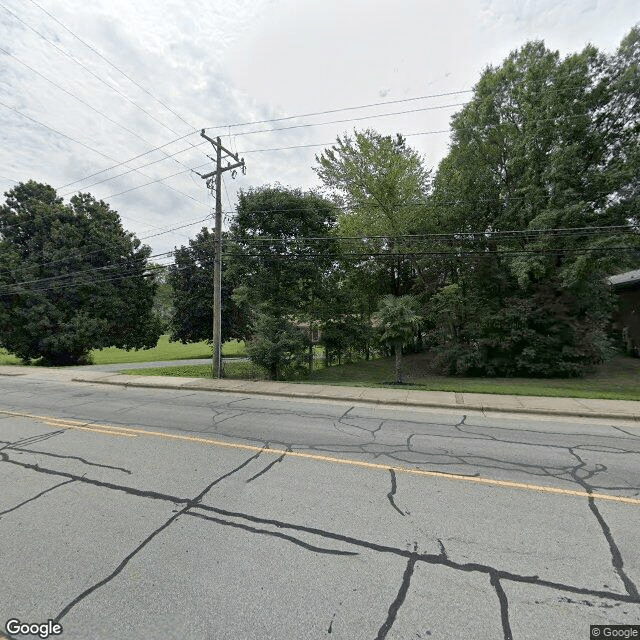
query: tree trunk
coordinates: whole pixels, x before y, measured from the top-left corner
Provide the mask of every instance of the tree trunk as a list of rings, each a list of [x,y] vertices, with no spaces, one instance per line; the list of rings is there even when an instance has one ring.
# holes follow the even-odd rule
[[[402,375],[402,342],[395,342],[395,376],[397,384],[403,384]]]

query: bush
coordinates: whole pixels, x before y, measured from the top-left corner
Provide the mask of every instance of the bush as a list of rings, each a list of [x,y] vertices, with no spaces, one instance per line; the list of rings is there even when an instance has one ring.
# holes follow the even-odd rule
[[[271,379],[276,380],[305,372],[308,365],[308,354],[311,343],[306,331],[294,325],[286,319],[258,313],[253,326],[253,337],[247,344],[247,352],[252,362],[268,371]]]
[[[439,365],[451,375],[469,375],[511,377],[578,377],[606,359],[611,351],[606,332],[606,313],[580,313],[578,302],[570,293],[543,285],[531,297],[514,297],[506,299],[500,309],[483,314],[479,312],[475,325],[467,325],[475,330],[466,334],[464,338],[441,343],[437,349]]]

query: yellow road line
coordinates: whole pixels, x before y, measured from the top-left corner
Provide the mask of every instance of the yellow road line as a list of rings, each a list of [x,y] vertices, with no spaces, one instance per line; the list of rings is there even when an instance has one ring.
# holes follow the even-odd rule
[[[56,427],[60,427],[66,429],[72,429],[88,431],[96,433],[100,433],[105,434],[122,437],[137,437],[137,434],[126,433],[122,433],[115,431],[111,429],[103,429],[93,428],[65,423],[64,421],[57,421],[45,421],[45,424]]]
[[[80,429],[113,435],[143,435],[188,442],[193,442],[232,449],[263,453],[278,456],[284,455],[290,457],[314,460],[363,468],[395,472],[418,476],[446,479],[484,485],[518,489],[559,495],[598,499],[640,506],[640,498],[635,498],[567,489],[556,487],[448,473],[374,463],[309,453],[268,448],[247,444],[227,442],[194,436],[180,435],[142,429],[104,425],[91,425],[86,422],[60,419],[23,413],[0,410],[0,414],[39,420],[60,428]]]

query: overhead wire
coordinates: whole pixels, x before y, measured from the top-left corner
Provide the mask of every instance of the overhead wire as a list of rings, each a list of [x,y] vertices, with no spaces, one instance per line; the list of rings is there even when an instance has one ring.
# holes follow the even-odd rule
[[[28,266],[40,269],[46,268],[66,262],[89,258],[91,256],[103,252],[103,248],[92,251],[76,254],[63,258],[57,260],[49,261],[42,263],[32,263]],[[138,238],[138,240],[144,240],[155,237],[204,222],[210,218],[210,216],[206,216],[205,218],[200,218],[190,221],[178,226],[162,230],[156,233]],[[108,243],[102,246],[112,246],[110,247],[120,246],[115,243]],[[4,269],[5,273],[9,272],[8,270]]]
[[[640,256],[640,247],[616,246],[617,247],[562,248],[527,250],[494,250],[474,251],[470,250],[442,251],[415,251],[398,253],[382,252],[355,252],[350,254],[340,253],[306,253],[284,254],[265,253],[243,254],[243,258],[281,258],[310,259],[315,260],[322,258],[335,260],[349,258],[361,259],[374,258],[392,259],[418,257],[443,257],[452,256],[458,258],[482,258],[498,256],[538,255],[557,256],[568,254],[577,254],[636,253]],[[7,295],[14,295],[24,292],[35,293],[87,286],[131,278],[143,277],[147,274],[129,274],[110,278],[102,278],[98,280],[75,283],[56,282],[45,287],[32,286],[26,289],[25,284],[38,284],[20,282],[11,284],[5,289],[0,291],[0,296]],[[146,267],[144,272],[174,267],[181,268],[175,263]],[[231,252],[222,252],[222,257],[239,257]],[[76,277],[69,273],[66,277]]]
[[[0,105],[15,112],[26,119],[30,120],[50,131],[86,148],[91,151],[103,157],[112,161],[116,160],[112,157],[97,149],[95,149],[84,143],[50,126],[45,124],[38,120],[1,101],[0,100]],[[162,183],[165,187],[206,207],[209,208],[209,205],[200,201],[189,194],[183,192],[168,184]],[[138,172],[145,177],[150,177],[140,171]],[[161,180],[153,181],[155,182],[161,182]]]
[[[0,51],[13,58],[21,64],[61,91],[73,98],[99,115],[111,123],[119,127],[131,135],[147,144],[152,144],[149,140],[135,131],[115,120],[105,113],[74,93],[66,89],[58,83],[52,80],[42,73],[23,61],[17,56],[9,52],[0,45]],[[186,168],[186,165],[179,160],[172,156],[167,155],[167,158],[171,158],[175,162]]]
[[[72,55],[28,23],[0,2],[0,7],[8,13],[15,19],[37,35],[60,53],[82,68],[94,78],[101,83],[116,93],[142,112],[175,135],[180,135],[179,133],[167,125],[141,106],[137,101],[133,100],[113,85],[108,82],[101,76],[93,71]]]
[[[399,251],[373,251],[361,250],[357,251],[323,252],[301,250],[300,241],[330,240],[334,242],[338,240],[363,240],[358,236],[347,237],[316,237],[294,238],[291,243],[295,245],[294,251],[272,250],[268,252],[225,251],[222,255],[237,258],[267,257],[274,258],[332,258],[341,259],[356,258],[360,259],[373,257],[398,258],[429,256],[504,255],[532,255],[579,253],[597,253],[619,251],[636,252],[640,254],[640,246],[543,248],[523,249],[493,249],[485,248],[474,250],[459,246],[454,249],[427,251],[398,247]],[[586,227],[575,229],[568,228],[529,230],[518,230],[495,233],[486,238],[486,232],[480,232],[471,237],[472,234],[437,234],[405,235],[400,237],[386,236],[370,236],[364,240],[423,240],[434,239],[440,241],[446,239],[458,241],[483,241],[508,238],[524,234],[531,238],[536,236],[540,237],[551,232],[560,232],[559,238],[581,235],[585,237],[592,237],[608,232],[618,232],[623,229],[630,230],[628,226],[617,225],[597,228]],[[11,287],[63,279],[76,275],[114,268],[118,268],[129,260],[130,256],[120,261],[80,271],[15,283],[9,283]],[[166,257],[175,255],[175,250],[151,255],[148,259]],[[42,268],[57,262],[34,265]],[[82,256],[75,256],[70,259],[78,259]],[[271,241],[282,239],[270,238]]]
[[[151,92],[130,76],[124,71],[118,67],[93,46],[84,40],[58,19],[58,18],[48,11],[34,0],[29,0],[30,2],[47,15],[77,40],[92,51],[111,67],[135,85],[188,126],[191,127],[193,126],[188,122],[178,113]]]

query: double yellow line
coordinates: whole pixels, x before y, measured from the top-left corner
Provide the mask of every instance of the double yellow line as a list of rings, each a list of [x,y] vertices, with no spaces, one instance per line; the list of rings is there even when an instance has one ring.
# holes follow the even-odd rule
[[[584,498],[590,498],[640,506],[640,498],[635,498],[567,489],[556,487],[441,472],[431,471],[399,466],[393,466],[356,460],[295,451],[267,448],[247,444],[221,441],[208,438],[167,433],[142,429],[137,429],[92,423],[92,422],[63,419],[47,416],[38,416],[26,413],[0,410],[0,414],[31,419],[43,422],[48,425],[64,429],[74,429],[114,436],[129,437],[148,436],[215,446],[224,448],[264,453],[270,455],[306,459],[388,472],[390,471],[417,476],[444,479],[476,484],[538,492],[543,493]]]

